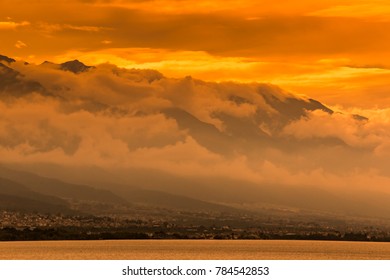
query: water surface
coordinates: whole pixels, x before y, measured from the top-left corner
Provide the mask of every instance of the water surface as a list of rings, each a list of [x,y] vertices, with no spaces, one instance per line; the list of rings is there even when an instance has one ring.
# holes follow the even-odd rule
[[[326,241],[298,241],[264,240],[115,240],[103,241],[38,241],[16,242],[0,242],[0,259],[27,259],[44,260],[48,259],[73,260],[143,260],[150,259],[167,260],[171,259],[192,260],[202,259],[207,260],[227,259],[234,260],[257,260],[261,259],[272,260],[338,260],[342,259],[351,260],[383,259],[390,260],[390,243],[356,242]]]

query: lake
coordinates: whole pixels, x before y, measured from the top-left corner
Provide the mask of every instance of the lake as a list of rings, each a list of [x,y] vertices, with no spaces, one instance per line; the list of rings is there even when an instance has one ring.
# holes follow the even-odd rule
[[[103,240],[101,241],[38,241],[16,242],[0,242],[0,259],[4,260],[19,259],[27,259],[44,260],[48,259],[59,260],[144,260],[149,259],[168,260],[172,259],[191,260],[288,260],[364,260],[375,259],[390,260],[390,243],[356,242],[328,241],[297,241],[275,240]]]

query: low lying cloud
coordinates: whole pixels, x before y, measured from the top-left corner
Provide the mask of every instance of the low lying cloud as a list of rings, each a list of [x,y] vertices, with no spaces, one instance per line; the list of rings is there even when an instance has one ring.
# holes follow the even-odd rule
[[[333,108],[334,113],[325,112],[319,105],[311,100],[295,96],[275,86],[264,84],[217,83],[205,82],[188,77],[179,79],[167,78],[155,70],[122,69],[106,63],[78,74],[61,70],[56,64],[28,65],[18,62],[9,65],[21,74],[9,77],[8,83],[13,85],[13,92],[3,90],[0,96],[0,153],[2,162],[23,163],[50,163],[68,166],[97,166],[110,170],[139,168],[156,170],[181,176],[206,178],[211,177],[223,177],[257,183],[269,183],[299,186],[314,185],[329,189],[368,189],[389,192],[390,174],[390,110],[370,110]],[[17,94],[18,86],[23,86],[24,92],[31,81],[40,84],[29,93]]]
[[[377,150],[390,143],[390,124],[389,120],[390,116],[390,110],[386,109],[373,111],[365,110],[359,110],[359,113],[369,117],[367,119],[361,118],[361,116],[354,114],[337,113],[330,115],[322,111],[314,111],[309,113],[307,117],[303,118],[298,121],[293,122],[285,127],[284,131],[287,135],[291,135],[298,139],[329,138],[336,138],[341,140],[350,147],[361,149],[366,149],[372,151],[378,155]]]

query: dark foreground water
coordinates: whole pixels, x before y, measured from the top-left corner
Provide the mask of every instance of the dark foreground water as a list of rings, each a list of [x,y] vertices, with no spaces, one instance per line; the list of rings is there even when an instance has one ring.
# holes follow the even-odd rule
[[[40,260],[49,259],[98,260],[120,260],[173,259],[192,260],[201,259],[208,260],[219,259],[242,260],[260,259],[273,260],[289,260],[293,259],[304,260],[336,260],[343,259],[354,260],[381,259],[390,260],[390,243],[354,242],[326,241],[291,241],[269,240],[230,240],[226,241],[214,240],[122,240],[118,241],[43,241],[21,242],[0,242],[0,259],[36,259]]]

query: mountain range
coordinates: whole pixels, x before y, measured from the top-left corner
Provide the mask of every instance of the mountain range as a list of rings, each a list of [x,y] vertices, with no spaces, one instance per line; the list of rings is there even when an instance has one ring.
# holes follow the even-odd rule
[[[371,120],[366,116],[338,111],[316,100],[290,93],[274,85],[206,82],[189,77],[179,79],[167,78],[155,70],[119,68],[110,64],[88,66],[77,60],[56,64],[48,61],[38,65],[22,62],[0,55],[0,104],[4,110],[0,113],[0,156],[0,194],[3,208],[20,208],[22,204],[28,210],[38,209],[40,204],[43,210],[58,211],[75,211],[74,203],[95,203],[130,208],[138,206],[195,211],[255,211],[259,209],[296,209],[342,215],[390,218],[390,195],[387,186],[371,186],[369,181],[355,179],[356,171],[383,167],[372,154],[375,148],[372,144],[363,145],[352,139],[340,121],[361,130]],[[387,169],[378,172],[386,175]]]

